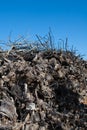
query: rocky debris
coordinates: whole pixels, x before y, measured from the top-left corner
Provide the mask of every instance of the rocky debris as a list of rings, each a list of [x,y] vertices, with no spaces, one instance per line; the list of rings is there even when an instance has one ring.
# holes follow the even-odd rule
[[[57,51],[53,50],[37,51],[32,50],[28,52],[24,51],[19,51],[15,49],[13,49],[8,52],[3,53],[0,53],[0,130],[86,130],[87,128],[87,61],[85,61],[79,57],[74,55],[73,52],[67,51],[60,51],[62,50]]]

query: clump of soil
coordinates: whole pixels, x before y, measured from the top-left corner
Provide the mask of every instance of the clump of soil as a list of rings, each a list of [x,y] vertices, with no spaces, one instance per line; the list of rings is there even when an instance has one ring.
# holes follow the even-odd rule
[[[63,51],[59,50],[59,51],[48,49],[50,50],[38,51],[34,50],[28,51],[19,51],[14,48],[8,52],[1,52],[0,55],[0,130],[86,130],[87,128],[87,61],[85,61],[70,51]]]

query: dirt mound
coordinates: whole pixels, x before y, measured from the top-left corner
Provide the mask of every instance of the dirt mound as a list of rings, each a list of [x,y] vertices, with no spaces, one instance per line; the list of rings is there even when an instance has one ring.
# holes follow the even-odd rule
[[[12,50],[8,52],[0,53],[0,130],[86,130],[87,128],[87,61],[85,61],[79,57],[74,55],[73,52],[67,51],[57,51],[53,50],[37,51],[33,50],[29,51],[20,51],[13,48]]]

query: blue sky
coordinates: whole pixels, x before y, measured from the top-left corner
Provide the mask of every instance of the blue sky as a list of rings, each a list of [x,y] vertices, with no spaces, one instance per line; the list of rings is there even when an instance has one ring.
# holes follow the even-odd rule
[[[49,28],[50,26],[55,39],[56,44],[60,38],[64,40],[65,40],[66,37],[68,37],[68,43],[71,48],[72,44],[78,51],[81,54],[85,54],[85,57],[83,58],[87,59],[87,15],[87,0],[0,0],[0,40],[5,41],[7,41],[9,36],[10,32],[12,32],[11,37],[13,41],[15,39],[20,35],[30,36],[29,37],[30,40],[33,40],[36,34],[43,36],[49,31]]]

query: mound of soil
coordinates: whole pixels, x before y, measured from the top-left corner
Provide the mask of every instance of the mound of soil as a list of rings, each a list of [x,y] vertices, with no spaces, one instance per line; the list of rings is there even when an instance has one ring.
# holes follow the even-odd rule
[[[37,51],[33,50],[29,51],[21,51],[14,49],[10,50],[12,51],[6,52],[1,52],[0,55],[0,130],[86,130],[87,128],[87,61],[85,61],[78,56],[74,55],[74,53],[69,51],[60,51],[62,50],[57,51],[53,50]]]

